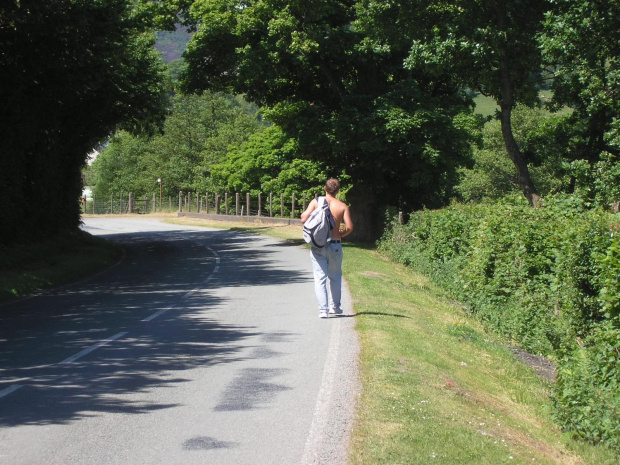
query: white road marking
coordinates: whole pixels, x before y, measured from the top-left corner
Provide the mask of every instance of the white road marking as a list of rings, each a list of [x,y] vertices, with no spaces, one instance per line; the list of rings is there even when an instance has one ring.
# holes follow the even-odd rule
[[[4,389],[5,390],[0,391],[0,398],[1,398],[8,395],[22,387],[22,385],[13,385],[9,387]]]
[[[67,364],[71,363],[76,360],[111,342],[124,336],[128,333],[126,332],[119,332],[111,337],[99,342],[60,362],[59,364]]]
[[[338,356],[340,341],[340,325],[336,319],[332,322],[332,328],[328,350],[322,378],[312,422],[301,462],[302,465],[306,465],[320,463],[320,457],[318,457],[323,436],[330,433],[327,428],[329,411],[331,407],[330,403],[338,361]]]
[[[89,347],[60,362],[59,365],[65,365],[73,362],[109,343],[125,336],[128,332],[120,332]],[[185,294],[181,299],[186,299],[206,285],[219,271],[220,258],[216,251],[209,247],[197,241],[193,241],[197,244],[205,248],[211,252],[215,258],[216,264],[213,271],[209,275],[198,287]],[[160,310],[141,321],[145,322],[151,321],[168,311],[176,307],[176,304],[165,309]],[[16,384],[4,389],[0,393],[0,398],[5,397],[24,386]],[[89,280],[114,268],[124,261],[125,257],[125,253],[123,249],[123,254],[121,258],[116,264],[97,274],[72,285]],[[30,298],[40,294],[35,294],[25,298]]]
[[[160,310],[151,315],[147,317],[140,321],[146,322],[151,321],[156,318],[163,314],[169,310],[175,307],[176,306],[172,306],[165,309]]]

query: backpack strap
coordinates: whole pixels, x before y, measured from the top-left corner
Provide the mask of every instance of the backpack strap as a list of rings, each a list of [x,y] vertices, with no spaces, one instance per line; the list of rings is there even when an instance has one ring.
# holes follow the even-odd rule
[[[326,196],[320,196],[318,200],[318,204],[319,208],[323,208],[327,216],[328,220],[330,224],[330,229],[333,229],[335,226],[335,221],[332,213],[331,212],[329,205],[327,201]],[[331,233],[327,241],[328,243],[331,242],[332,238]],[[320,204],[323,203],[323,205]]]

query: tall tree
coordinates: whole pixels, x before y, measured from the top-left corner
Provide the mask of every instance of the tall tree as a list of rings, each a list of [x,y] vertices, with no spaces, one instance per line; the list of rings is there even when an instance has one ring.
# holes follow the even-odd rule
[[[215,93],[205,93],[201,95],[175,96],[171,101],[171,108],[160,133],[152,137],[141,135],[134,136],[122,131],[116,134],[105,147],[92,165],[91,169],[95,184],[95,195],[104,198],[124,192],[133,192],[137,197],[152,194],[157,185],[155,180],[161,178],[164,196],[174,196],[180,191],[204,192],[213,188],[211,177],[212,166],[221,161],[231,147],[238,147],[252,135],[265,127],[257,119],[256,108],[239,98]]]
[[[80,219],[81,169],[89,152],[120,125],[137,131],[155,122],[165,109],[164,70],[159,57],[153,48],[154,38],[143,10],[138,8],[132,0],[96,0],[85,2],[77,0],[8,0],[0,10],[0,136],[2,143],[0,162],[0,203],[6,207],[0,225],[0,240],[6,243],[19,240],[47,237],[60,231],[77,229]]]
[[[380,232],[380,206],[395,205],[408,209],[441,206],[451,195],[457,168],[468,161],[471,130],[475,125],[471,113],[471,101],[451,80],[450,75],[428,76],[421,70],[410,71],[402,68],[411,44],[396,40],[388,51],[367,46],[364,33],[356,22],[356,2],[331,0],[305,1],[263,0],[239,3],[235,0],[206,0],[196,2],[191,10],[199,25],[185,55],[188,65],[185,81],[187,90],[215,89],[245,94],[249,99],[266,108],[265,116],[298,141],[300,154],[333,167],[332,174],[346,173],[351,176],[354,185],[347,198],[354,204],[357,239],[370,239]]]
[[[285,136],[279,127],[271,126],[265,130],[252,136],[246,143],[229,151],[219,164],[213,166],[212,175],[215,181],[220,183],[224,190],[231,192],[244,192],[251,191],[254,196],[260,193],[281,193],[288,197],[294,193],[299,196],[305,194],[310,198],[323,189],[327,175],[327,169],[317,162],[297,158],[298,154],[297,145],[295,141]]]
[[[581,137],[578,142],[569,148],[571,159],[586,159],[590,164],[594,164],[600,160],[603,153],[607,152],[618,158],[620,150],[610,132],[619,130],[617,119],[620,114],[620,20],[620,0],[556,0],[556,11],[548,13],[545,19],[545,28],[541,36],[544,54],[547,64],[554,72],[553,88],[554,92],[553,103],[555,107],[569,106],[574,110],[570,118],[572,125],[579,130]]]
[[[550,7],[549,0],[440,0],[432,2],[420,1],[390,2],[390,9],[401,9],[403,16],[410,8],[418,11],[417,15],[424,15],[431,28],[426,28],[414,40],[407,66],[413,68],[425,66],[441,74],[450,73],[467,86],[495,99],[500,108],[499,115],[504,142],[508,156],[516,167],[519,184],[524,195],[533,206],[541,198],[530,176],[526,158],[515,141],[512,126],[512,112],[517,102],[533,106],[537,101],[537,86],[542,61],[537,36],[542,28],[543,15]],[[377,30],[383,31],[391,25],[383,23]],[[373,7],[373,2],[368,2],[369,7]]]

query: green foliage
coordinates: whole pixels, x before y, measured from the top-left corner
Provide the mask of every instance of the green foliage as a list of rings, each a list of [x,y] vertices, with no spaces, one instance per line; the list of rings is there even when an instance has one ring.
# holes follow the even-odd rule
[[[603,443],[620,452],[620,329],[615,325],[608,322],[595,328],[583,342],[582,346],[578,347],[560,361],[555,389],[554,414],[557,421],[570,433],[592,443]]]
[[[452,188],[457,179],[456,168],[468,162],[471,151],[469,143],[474,138],[478,122],[474,116],[471,99],[447,76],[428,75],[423,67],[411,71],[401,66],[412,44],[398,34],[385,35],[386,44],[374,48],[369,38],[370,32],[380,28],[364,10],[371,5],[341,1],[283,2],[275,0],[262,0],[245,4],[241,9],[235,0],[192,3],[191,18],[198,23],[198,30],[189,43],[186,55],[188,69],[184,76],[185,90],[213,90],[239,93],[264,108],[266,118],[281,128],[287,136],[295,140],[305,159],[327,165],[333,175],[341,176],[345,173],[355,180],[354,188],[367,197],[367,206],[380,202],[408,209],[445,204],[453,194]],[[365,229],[360,224],[378,225],[376,218],[379,207],[362,213],[354,209],[356,233]],[[409,12],[412,16],[407,24],[416,24],[413,30],[430,28],[424,17],[416,18],[415,10],[391,10],[393,16]]]
[[[577,160],[565,164],[566,170],[574,179],[574,194],[580,198],[586,205],[594,207],[607,207],[609,204],[620,201],[620,165],[614,156],[608,153],[602,153],[601,160],[592,164],[585,160]]]
[[[50,0],[23,2],[4,2],[0,15],[0,29],[2,33],[2,53],[0,57],[0,134],[4,153],[0,160],[0,203],[6,207],[0,230],[0,240],[5,243],[50,237],[60,231],[77,230],[80,221],[81,169],[89,152],[119,126],[134,130],[152,129],[164,113],[166,94],[162,61],[153,48],[154,38],[148,16],[130,0],[87,2],[72,0]]]
[[[299,158],[297,144],[291,139],[284,135],[278,127],[272,126],[264,131],[253,135],[248,142],[237,148],[232,148],[219,164],[213,166],[212,175],[214,183],[221,186],[225,190],[229,192],[251,192],[254,196],[260,192],[284,193],[287,197],[294,193],[301,197],[304,193],[311,198],[317,193],[321,191],[326,179],[329,177],[324,167],[319,163]]]
[[[406,225],[393,224],[380,243],[380,250],[392,258],[425,273],[467,305],[468,309],[489,326],[520,343],[527,350],[552,356],[558,361],[560,375],[557,387],[556,414],[562,426],[593,442],[602,441],[620,450],[617,439],[619,399],[617,389],[620,378],[620,355],[617,350],[620,324],[620,247],[618,220],[602,210],[589,210],[583,201],[577,196],[556,195],[547,197],[540,208],[532,209],[521,203],[513,202],[455,205],[438,211],[424,211],[413,214]],[[602,406],[611,405],[609,413]]]
[[[565,197],[551,197],[541,209],[531,209],[522,204],[505,204],[456,205],[439,211],[414,214],[406,226],[395,226],[382,242],[382,250],[405,264],[415,264],[450,288],[454,295],[468,304],[470,309],[501,332],[523,343],[527,349],[548,354],[561,349],[572,337],[586,334],[590,325],[603,317],[600,297],[601,285],[598,279],[597,254],[609,249],[609,222],[605,213],[594,211],[581,213],[582,204],[567,201]]]
[[[524,195],[533,206],[537,203],[540,196],[530,174],[526,156],[514,141],[513,128],[515,124],[510,113],[518,102],[533,107],[538,101],[537,81],[540,70],[541,52],[535,35],[542,29],[543,14],[548,7],[548,0],[490,1],[468,0],[442,0],[431,2],[414,2],[428,17],[427,21],[434,26],[415,33],[409,55],[404,62],[407,69],[425,68],[437,76],[451,75],[462,86],[494,98],[500,110],[497,115],[501,122],[503,138],[507,154],[514,164],[517,174],[515,178]]]
[[[548,8],[547,0],[527,0],[502,2],[471,0],[443,0],[432,2],[414,2],[419,10],[424,12],[434,26],[418,32],[406,62],[406,67],[415,67],[424,64],[429,65],[437,74],[452,73],[459,76],[460,81],[470,88],[492,97],[499,103],[513,98],[513,104],[519,102],[531,105],[537,101],[536,77],[539,71],[540,55],[536,34],[542,27],[543,14]],[[505,73],[510,73],[510,89],[506,88]]]
[[[89,170],[90,185],[95,186],[94,193],[95,197],[101,199],[109,198],[113,194],[118,195],[122,193],[126,199],[130,192],[137,196],[141,197],[158,189],[157,176],[153,171],[153,158],[149,151],[150,139],[145,136],[134,136],[126,132],[121,131],[114,136],[93,163]]]
[[[600,298],[602,305],[602,311],[605,317],[616,321],[620,326],[620,224],[611,224],[611,231],[612,243],[605,253],[600,253],[596,256],[598,272],[598,284],[600,287]]]
[[[548,112],[541,109],[518,105],[512,114],[515,139],[521,151],[525,156],[534,182],[543,196],[556,192],[566,192],[570,184],[570,173],[566,171],[565,152],[570,136],[566,127],[566,116],[551,116]],[[455,189],[461,200],[466,201],[488,199],[495,200],[520,191],[515,167],[508,157],[502,133],[501,125],[498,120],[490,120],[485,125],[482,132],[482,144],[473,153],[474,165],[470,168],[459,169],[460,180]]]
[[[582,0],[556,0],[554,9],[547,13],[540,41],[548,68],[555,70],[552,89],[554,90],[553,107],[558,108],[565,104],[574,109],[572,121],[576,129],[580,130],[581,138],[574,151],[576,158],[585,159],[594,164],[603,152],[617,153],[617,147],[610,147],[605,135],[611,130],[612,123],[620,111],[620,104],[616,96],[620,90],[620,46],[620,16],[618,12],[618,1]]]
[[[172,101],[172,108],[164,124],[162,133],[151,137],[140,135],[134,136],[122,132],[113,137],[92,166],[96,197],[107,198],[113,194],[133,192],[137,196],[151,195],[159,190],[157,179],[162,179],[163,195],[176,197],[180,191],[204,192],[215,188],[211,175],[211,168],[223,159],[230,147],[239,147],[251,135],[265,127],[257,119],[256,108],[239,98],[217,94],[206,93],[202,95],[177,96]]]

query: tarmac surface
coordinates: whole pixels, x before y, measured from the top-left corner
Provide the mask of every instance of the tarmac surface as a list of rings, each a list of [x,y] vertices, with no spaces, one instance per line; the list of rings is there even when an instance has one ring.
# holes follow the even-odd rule
[[[345,464],[359,385],[357,366],[358,347],[350,297],[344,285],[344,315],[321,320],[316,309],[309,252],[306,248],[258,235],[166,224],[153,219],[117,218],[87,218],[83,229],[117,243],[124,249],[122,260],[105,270],[80,282],[13,301],[0,307],[0,464],[303,464]]]

